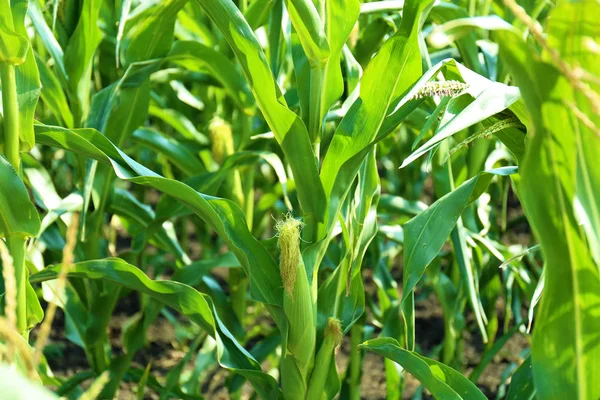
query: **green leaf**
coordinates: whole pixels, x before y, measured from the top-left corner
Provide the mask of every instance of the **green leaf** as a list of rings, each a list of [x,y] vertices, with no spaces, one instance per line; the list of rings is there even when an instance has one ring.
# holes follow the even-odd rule
[[[184,144],[170,138],[165,137],[157,131],[145,128],[141,128],[134,132],[133,137],[135,140],[160,154],[163,154],[169,161],[186,174],[190,176],[194,176],[206,171],[206,169],[198,157],[192,152]]]
[[[386,36],[395,32],[396,26],[393,20],[388,17],[380,17],[373,20],[363,28],[354,50],[354,54],[356,55],[356,59],[363,67],[367,65],[373,56],[381,46]]]
[[[0,63],[5,63],[13,65],[21,65],[25,60],[26,54],[29,48],[29,43],[25,37],[17,33],[13,30],[4,25],[0,25]],[[11,7],[8,5],[4,5],[1,7]],[[4,21],[0,20],[0,24]]]
[[[94,54],[101,40],[101,32],[98,23],[100,8],[102,4],[102,0],[83,0],[81,7],[81,13],[75,30],[71,36],[64,52],[64,62],[66,74],[68,78],[68,84],[70,99],[73,105],[76,126],[79,125],[87,116],[89,109],[89,103],[91,84],[91,77]]]
[[[585,1],[580,4],[573,4],[561,0],[558,8],[552,11],[552,16],[549,20],[548,32],[551,45],[560,52],[562,59],[574,66],[579,65],[587,71],[596,75],[600,72],[600,55],[589,51],[585,43],[589,39],[600,40],[600,28],[595,24],[590,24],[591,14],[600,11],[598,4],[590,1]],[[596,165],[599,146],[598,141],[598,129],[593,134],[582,120],[573,121],[572,131],[576,136],[577,154],[576,197],[581,206],[576,208],[576,216],[584,227],[589,246],[596,265],[600,265],[600,172]],[[564,99],[566,107],[571,114],[578,110],[592,120],[596,127],[599,127],[600,116],[595,113],[591,105],[578,94],[570,102],[565,94]],[[596,82],[589,85],[597,94],[600,89],[600,85]],[[553,121],[549,117],[547,125],[552,126]],[[556,104],[554,99],[549,100]]]
[[[313,55],[309,53],[305,45],[307,33],[296,26],[304,24],[305,19],[298,21],[291,20],[297,29],[292,34],[292,53],[303,119],[307,124],[309,135],[312,143],[319,143],[321,139],[323,119],[332,105],[340,98],[344,91],[344,84],[340,64],[343,47],[358,17],[359,11],[359,2],[355,0],[350,1],[329,0],[318,3],[316,7],[321,7],[320,14],[314,16],[318,24],[325,25],[324,39],[327,44],[327,57],[322,60],[315,60]],[[300,5],[304,4],[304,0],[291,3]],[[312,7],[312,3],[308,1],[308,7]],[[290,2],[285,2],[290,6]]]
[[[231,0],[209,0],[205,1],[197,1],[221,31],[234,52],[266,121],[271,128],[289,163],[293,174],[301,207],[304,213],[312,215],[320,222],[324,216],[325,195],[318,176],[317,163],[306,128],[301,119],[289,109],[272,74],[267,60],[255,36],[250,27]]]
[[[389,338],[377,338],[363,343],[360,347],[381,355],[399,364],[418,380],[422,383],[425,388],[430,391],[435,398],[439,399],[450,400],[458,399],[471,400],[479,399],[485,400],[486,396],[471,382],[459,372],[437,361],[422,356],[415,352],[409,351],[401,348],[396,340]]]
[[[350,203],[347,212],[344,217],[348,226],[347,232],[344,231],[345,251],[338,266],[335,270],[319,288],[318,297],[318,325],[321,334],[330,316],[339,319],[345,332],[362,316],[365,308],[365,297],[362,276],[363,260],[368,247],[378,231],[377,218],[377,208],[380,192],[380,182],[378,174],[375,153],[373,148],[363,163],[358,176],[359,183],[356,188],[354,197],[355,201]]]
[[[18,400],[33,399],[33,398],[41,400],[54,400],[60,398],[40,384],[34,382],[18,373],[15,368],[4,363],[0,365],[0,374],[2,378],[0,381],[0,390],[2,393],[4,398]]]
[[[187,2],[187,0],[167,0],[155,3],[153,7],[146,9],[138,19],[139,23],[129,28],[122,44],[125,57],[125,66],[135,62],[144,61],[164,57],[168,52],[171,47],[173,40],[173,36],[177,14]]]
[[[392,13],[401,11],[404,7],[404,0],[382,0],[382,1],[363,3],[361,4],[360,13],[361,15],[365,15],[383,13]]]
[[[0,237],[36,237],[40,229],[40,221],[38,213],[34,205],[31,201],[26,188],[14,169],[4,156],[0,155],[0,189]]]
[[[74,123],[73,116],[69,107],[65,94],[57,77],[52,69],[51,69],[36,55],[37,66],[40,74],[40,79],[42,86],[41,97],[45,105],[49,108],[56,118],[68,128],[74,128]]]
[[[472,125],[485,120],[517,103],[521,95],[518,88],[491,81],[459,64],[453,60],[448,60],[440,63],[430,69],[411,90],[408,95],[416,94],[421,83],[427,82],[425,77],[432,76],[445,65],[445,77],[449,80],[456,79],[453,74],[457,74],[460,79],[469,85],[464,94],[450,100],[447,108],[434,136],[403,161],[401,169],[430,151],[442,141]],[[512,132],[507,136],[498,135],[499,139],[505,143],[517,158],[517,161],[521,159],[524,153],[524,134],[517,130],[517,132]],[[514,139],[512,135],[518,135]]]
[[[450,234],[455,228],[460,216],[468,205],[479,197],[487,187],[495,175],[505,176],[517,172],[516,167],[506,167],[482,172],[467,181],[455,190],[440,198],[427,209],[413,218],[404,225],[404,266],[402,300],[408,331],[408,343],[412,348],[414,337],[414,305],[412,301],[412,294],[415,287],[423,275],[426,268],[439,253]],[[463,278],[468,289],[470,302],[476,315],[480,312],[478,297],[473,282],[475,278],[467,271],[463,271]],[[482,318],[481,314],[478,319],[481,326]]]
[[[254,111],[254,99],[246,81],[243,76],[236,68],[235,64],[231,61],[222,53],[200,43],[188,41],[178,41],[174,43],[172,48],[168,55],[168,60],[189,70],[201,72],[207,71],[222,84],[243,112],[250,114]]]
[[[369,147],[374,141],[386,115],[387,110],[393,100],[421,76],[421,61],[418,44],[418,33],[431,5],[430,1],[411,1],[406,7],[402,24],[394,36],[387,40],[379,52],[371,61],[364,73],[359,96],[337,128],[322,165],[321,176],[328,202],[327,219],[319,228],[319,240],[327,237],[349,188],[357,173]]]
[[[173,109],[167,109],[152,105],[149,109],[150,115],[159,118],[172,127],[186,139],[194,140],[203,145],[208,145],[209,143],[208,137],[204,134],[198,131],[193,123],[185,115],[178,111]]]
[[[490,15],[488,16],[483,16],[458,18],[448,21],[432,30],[428,37],[429,42],[437,48],[442,48],[448,46],[459,39],[470,34],[474,29],[495,30],[516,30],[514,27],[497,15]],[[432,14],[437,10],[433,9]],[[472,43],[475,44],[475,39]]]
[[[539,398],[557,399],[562,398],[585,399],[600,397],[600,365],[597,361],[600,357],[600,319],[597,312],[600,301],[600,263],[594,258],[595,238],[590,228],[597,205],[596,189],[600,183],[595,166],[599,147],[598,136],[583,123],[574,112],[574,106],[599,127],[600,117],[593,113],[588,102],[554,66],[540,60],[535,50],[525,44],[519,36],[499,31],[500,53],[523,94],[529,113],[528,127],[532,134],[521,169],[522,178],[519,190],[525,213],[539,241],[546,265],[544,290],[534,328],[531,360],[536,391]],[[585,39],[600,40],[600,34],[597,24],[593,23],[593,14],[600,11],[595,1],[583,1],[576,3],[560,2],[550,16],[557,21],[549,25],[549,36],[553,44],[567,57],[572,67],[576,64],[593,74],[598,75],[598,55],[590,53],[584,46]]]
[[[308,59],[311,66],[322,66],[330,55],[330,47],[327,36],[324,29],[324,25],[313,1],[309,0],[285,0],[286,7],[293,26],[297,33],[303,49]]]
[[[146,229],[150,227],[155,218],[155,214],[151,207],[141,203],[128,191],[118,188],[114,188],[110,202],[108,211],[115,214],[134,221],[142,227]],[[189,258],[181,248],[176,238],[171,236],[167,231],[163,225],[154,235],[155,242],[158,246],[175,255],[182,264],[186,264],[190,262]],[[136,251],[135,246],[136,241],[143,231],[138,233],[130,231],[129,232],[134,239],[134,246],[133,251]]]
[[[8,57],[6,62],[16,64],[15,71],[16,90],[18,107],[18,119],[20,146],[20,151],[30,151],[35,142],[33,129],[34,113],[38,100],[41,86],[38,71],[33,52],[27,39],[28,35],[25,25],[25,17],[28,5],[28,0],[14,0],[10,2],[6,0],[1,0],[0,7],[4,10],[9,10],[0,17],[0,64],[2,58]],[[0,128],[0,143],[2,142],[3,130]],[[9,62],[8,58],[14,59]]]
[[[118,67],[120,63],[120,51],[123,37],[125,30],[126,23],[131,9],[131,0],[124,0],[121,4],[119,21],[118,26],[118,31],[116,37],[115,55],[116,61],[116,66]],[[142,389],[142,395],[143,393],[143,387]]]
[[[253,30],[255,30],[267,23],[268,17],[273,7],[277,0],[255,0],[250,3],[244,14],[246,20]]]
[[[529,356],[519,367],[511,377],[511,382],[508,393],[505,400],[533,400],[536,396],[536,392],[533,379],[531,356]]]
[[[77,263],[69,267],[68,276],[102,280],[114,283],[145,294],[174,309],[202,328],[217,341],[217,355],[220,365],[246,377],[263,398],[277,398],[278,394],[277,384],[274,378],[267,374],[262,372],[258,363],[233,337],[219,319],[211,299],[207,296],[186,285],[171,281],[153,281],[137,268],[119,259],[104,259]],[[29,278],[33,284],[58,278],[62,265],[56,265],[45,269]]]
[[[469,68],[479,74],[484,75],[486,71],[479,58],[479,48],[476,42],[477,38],[474,32],[469,32],[457,39],[456,37],[455,44],[459,51],[464,64]],[[460,6],[449,2],[439,2],[431,9],[431,18],[438,24],[442,26],[446,22],[451,23],[455,20],[458,20],[469,17],[467,10]]]
[[[273,305],[282,305],[283,297],[283,287],[278,267],[268,252],[251,234],[247,229],[247,225],[243,212],[231,201],[199,193],[183,183],[160,176],[132,160],[118,149],[104,136],[92,129],[69,130],[57,127],[36,125],[36,131],[38,143],[66,149],[99,161],[111,164],[118,177],[134,183],[152,187],[179,200],[206,222],[223,238],[240,261],[251,282],[251,292],[256,300]]]
[[[66,85],[68,81],[67,73],[64,64],[64,55],[63,50],[54,36],[52,31],[46,22],[39,5],[34,1],[29,6],[27,14],[31,19],[37,34],[46,49],[52,57],[55,67],[57,76],[62,83]]]
[[[28,281],[26,284],[26,289],[27,325],[28,329],[32,329],[36,326],[42,321],[44,316],[44,312],[42,308],[37,294],[34,289]]]

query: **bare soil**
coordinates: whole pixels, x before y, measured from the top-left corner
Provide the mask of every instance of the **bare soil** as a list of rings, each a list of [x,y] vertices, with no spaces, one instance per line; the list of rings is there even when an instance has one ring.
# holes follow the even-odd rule
[[[177,342],[174,329],[164,318],[160,317],[148,331],[148,345],[137,353],[133,363],[134,367],[144,368],[151,362],[151,373],[161,382],[169,371],[183,359],[185,352]],[[69,341],[64,335],[64,317],[59,309],[49,342],[50,348],[45,352],[50,366],[57,377],[68,378],[81,371],[90,370],[83,350]],[[441,343],[443,339],[443,323],[441,307],[433,295],[416,304],[416,330],[417,346],[426,354]],[[502,374],[511,362],[519,362],[518,353],[529,345],[523,336],[516,334],[504,347],[485,370],[479,380],[478,385],[488,398],[495,399],[498,388],[502,380]],[[385,367],[382,357],[368,352],[364,358],[361,384],[362,398],[369,400],[386,399]],[[121,353],[120,337],[123,323],[139,308],[134,294],[121,300],[111,321],[109,336],[114,353]],[[208,374],[201,386],[204,396],[208,399],[228,399],[225,383],[229,373],[215,366],[214,370]],[[483,345],[479,336],[466,334],[465,339],[465,372],[469,373],[480,361],[483,350]],[[131,382],[122,382],[118,394],[118,399],[129,399],[137,397],[136,384]],[[419,386],[419,382],[407,373],[403,399],[411,399]],[[349,344],[345,342],[336,355],[336,362],[339,371],[347,365],[348,360]],[[151,399],[158,399],[160,395],[147,387],[144,398]],[[244,391],[246,395],[251,392],[248,384]],[[425,393],[423,398],[431,398]],[[187,367],[192,368],[192,363]]]

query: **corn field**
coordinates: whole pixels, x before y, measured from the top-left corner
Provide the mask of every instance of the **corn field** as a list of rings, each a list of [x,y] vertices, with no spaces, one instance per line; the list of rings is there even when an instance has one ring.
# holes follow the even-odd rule
[[[595,163],[600,155],[600,2],[596,0],[392,0],[365,2],[359,0],[0,0],[0,258],[0,399],[256,399],[313,400],[336,399],[553,399],[600,400],[600,168]]]

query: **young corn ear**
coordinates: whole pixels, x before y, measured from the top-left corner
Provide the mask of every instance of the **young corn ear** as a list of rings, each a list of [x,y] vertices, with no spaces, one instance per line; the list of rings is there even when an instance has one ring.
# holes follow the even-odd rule
[[[282,278],[284,290],[284,312],[288,321],[288,328],[287,337],[283,340],[285,351],[281,366],[281,376],[284,399],[305,399],[309,375],[313,365],[316,339],[316,315],[309,284],[300,250],[300,231],[303,224],[289,214],[275,225],[278,232],[278,245],[280,252],[280,273]]]
[[[213,159],[219,164],[222,164],[225,158],[234,152],[234,144],[231,126],[224,120],[218,117],[214,117],[209,124],[209,134],[211,139]]]
[[[457,81],[449,80],[451,81],[435,82],[428,82],[415,94],[413,98],[416,99],[435,96],[442,97],[450,97],[455,96],[463,92],[469,85],[465,83]]]
[[[334,351],[341,343],[343,338],[343,334],[340,321],[334,318],[329,318],[325,329],[323,341],[316,356],[314,368],[309,381],[307,394],[306,398],[318,400],[324,398],[326,381],[334,357]]]
[[[292,297],[292,293],[297,277],[297,271],[301,256],[300,249],[300,232],[303,225],[301,221],[294,219],[291,214],[287,214],[284,220],[278,220],[275,228],[278,234],[278,247],[280,251],[280,272],[282,279],[284,288],[288,295]]]
[[[221,166],[225,159],[229,156],[234,153],[234,140],[231,125],[219,117],[214,117],[209,124],[209,135],[211,139],[213,159]],[[238,170],[234,170],[226,177],[225,193],[225,197],[229,198],[236,202],[240,207],[244,208],[244,197],[241,178]]]

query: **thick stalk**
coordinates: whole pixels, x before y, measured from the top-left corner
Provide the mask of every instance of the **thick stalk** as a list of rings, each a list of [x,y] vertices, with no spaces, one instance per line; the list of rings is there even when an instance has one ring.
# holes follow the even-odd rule
[[[19,123],[15,69],[13,65],[0,63],[0,76],[2,83],[2,96],[4,119],[4,146],[5,156],[20,176],[19,132]]]
[[[307,247],[315,243],[319,240],[319,225],[317,219],[314,215],[310,214],[305,214],[303,220],[305,226],[302,233],[303,244],[302,245],[303,247]],[[320,143],[314,143],[313,146],[314,153],[318,164],[320,165]]]
[[[254,208],[254,199],[255,193],[254,189],[255,169],[249,169],[245,175],[243,187],[244,207],[245,214],[246,216],[248,229],[252,232],[253,228]]]
[[[231,293],[231,301],[233,310],[243,327],[243,318],[245,314],[247,304],[246,299],[248,290],[249,282],[248,278],[245,273],[241,268],[229,269],[229,277],[228,281]],[[228,197],[232,199],[243,211],[245,208],[245,199],[240,172],[235,169],[230,176],[226,180],[226,186],[229,193]],[[252,215],[245,214],[250,229],[251,229],[252,219]]]
[[[19,149],[19,121],[15,72],[15,66],[3,63],[0,66],[0,77],[2,84],[2,96],[4,124],[4,149],[6,158],[11,164],[19,176],[21,163]],[[18,331],[24,335],[27,328],[26,299],[27,272],[25,264],[26,239],[22,237],[9,237],[7,240],[7,246],[11,254],[13,261],[17,291],[17,325]]]
[[[246,311],[246,298],[249,282],[244,272],[241,268],[231,268],[229,272],[228,282],[231,296],[231,303],[233,311],[243,327],[244,316]]]
[[[108,364],[106,358],[106,353],[104,350],[104,345],[103,341],[99,341],[101,342],[95,344],[88,348],[86,352],[88,361],[89,361],[94,372],[98,375],[107,369]]]
[[[322,117],[321,113],[322,103],[323,77],[324,71],[322,67],[315,67],[310,69],[310,104],[308,130],[312,143],[319,143],[321,140],[321,122]]]
[[[362,356],[361,351],[358,346],[362,343],[362,324],[356,323],[351,327],[350,361],[348,381],[349,395],[349,400],[360,400],[361,360]]]
[[[254,204],[254,177],[255,173],[254,169],[249,169],[244,175],[244,180],[243,185],[239,171],[234,171],[233,184],[234,192],[240,192],[239,196],[234,197],[237,199],[241,196],[242,201],[238,204],[245,212],[248,228],[252,232]],[[249,283],[249,279],[241,269],[230,269],[229,274],[229,282],[231,293],[231,301],[233,310],[243,327],[243,322],[247,304],[247,295]]]
[[[23,335],[27,328],[26,301],[27,270],[25,264],[26,240],[21,237],[7,237],[7,246],[10,252],[13,262],[17,292],[17,330]]]

